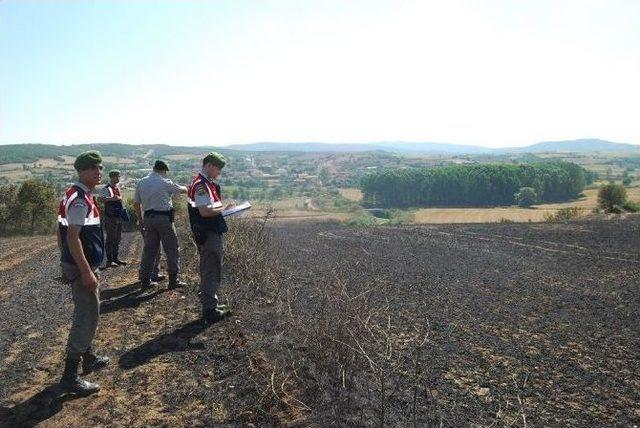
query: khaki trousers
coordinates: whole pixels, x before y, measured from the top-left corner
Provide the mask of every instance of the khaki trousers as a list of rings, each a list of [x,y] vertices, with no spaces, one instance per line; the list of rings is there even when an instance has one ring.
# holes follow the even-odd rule
[[[91,345],[96,333],[99,321],[100,305],[99,288],[92,292],[87,289],[82,283],[80,271],[74,264],[63,263],[62,268],[63,278],[71,284],[71,288],[74,308],[72,325],[69,334],[66,350],[67,358],[74,359],[78,359],[82,354],[91,349]],[[98,270],[96,266],[94,273],[98,277]]]

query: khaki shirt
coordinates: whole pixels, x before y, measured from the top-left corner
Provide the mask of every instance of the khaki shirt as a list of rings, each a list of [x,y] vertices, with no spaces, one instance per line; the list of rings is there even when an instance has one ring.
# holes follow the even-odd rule
[[[172,195],[181,193],[181,186],[155,172],[154,172],[143,178],[138,182],[134,196],[134,201],[141,204],[144,210],[168,211],[173,208],[172,201]]]

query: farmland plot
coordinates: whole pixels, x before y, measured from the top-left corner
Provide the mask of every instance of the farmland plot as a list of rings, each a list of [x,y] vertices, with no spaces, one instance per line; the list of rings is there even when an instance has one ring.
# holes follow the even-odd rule
[[[538,224],[495,224],[352,228],[336,224],[277,223],[266,230],[241,221],[231,224],[223,299],[233,305],[235,317],[205,329],[198,322],[197,284],[193,247],[182,227],[183,266],[189,286],[180,292],[160,288],[144,292],[136,286],[136,264],[142,249],[139,234],[127,234],[123,244],[130,266],[105,271],[101,326],[95,343],[113,359],[113,365],[89,378],[101,383],[103,390],[93,397],[57,397],[51,390],[59,376],[71,309],[67,287],[57,281],[55,241],[49,239],[41,249],[34,237],[1,243],[0,300],[0,424],[56,426],[116,425],[281,426],[630,426],[639,423],[640,381],[640,323],[636,313],[640,295],[640,218],[620,220]]]

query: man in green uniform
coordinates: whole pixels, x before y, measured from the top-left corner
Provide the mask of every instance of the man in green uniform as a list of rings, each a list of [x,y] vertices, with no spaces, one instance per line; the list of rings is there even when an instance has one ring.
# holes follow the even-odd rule
[[[120,265],[126,265],[126,262],[119,259],[119,248],[121,240],[123,221],[123,212],[124,208],[122,200],[121,190],[119,185],[120,179],[120,171],[116,170],[111,170],[109,174],[110,181],[102,190],[101,194],[98,198],[99,201],[104,203],[104,212],[103,219],[106,238],[105,247],[107,260],[104,268],[117,267]]]
[[[96,185],[100,184],[102,171],[102,159],[99,152],[90,151],[80,154],[76,159],[74,165],[79,177],[79,181],[67,189],[59,207],[58,216],[58,243],[61,253],[62,277],[70,283],[74,305],[73,320],[67,343],[64,373],[61,380],[61,386],[65,391],[83,394],[90,394],[100,390],[99,385],[84,380],[77,374],[81,360],[84,374],[105,367],[109,362],[109,358],[97,356],[93,351],[92,344],[98,326],[100,307],[98,268],[104,256],[104,241],[100,221],[100,214],[97,203],[92,193]]]
[[[218,180],[226,163],[224,156],[216,152],[208,154],[203,160],[202,170],[194,177],[188,190],[188,209],[191,227],[200,257],[200,298],[202,306],[202,317],[205,323],[213,323],[221,320],[230,313],[229,309],[219,304],[217,292],[221,281],[223,252],[223,234],[228,230],[222,211],[234,207],[234,203],[223,206],[221,196],[221,187],[213,180]]]

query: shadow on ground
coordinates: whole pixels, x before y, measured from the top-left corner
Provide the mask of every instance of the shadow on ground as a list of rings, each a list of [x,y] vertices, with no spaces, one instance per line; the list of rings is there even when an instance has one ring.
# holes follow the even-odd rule
[[[200,320],[196,320],[190,322],[175,330],[169,333],[164,334],[146,342],[135,348],[130,350],[123,354],[119,360],[119,367],[123,369],[131,369],[140,366],[161,355],[166,353],[179,352],[190,350],[199,350],[204,349],[204,344],[193,340],[197,335],[206,329],[206,325]]]
[[[101,302],[100,313],[105,314],[126,308],[134,308],[145,302],[154,298],[168,290],[166,288],[160,289],[142,289],[139,282],[135,282],[115,289],[107,289],[100,292]],[[149,290],[153,292],[148,293]]]
[[[84,395],[62,392],[58,384],[54,384],[47,387],[27,400],[12,407],[0,407],[0,427],[33,427],[55,415],[61,411],[65,402],[84,397]]]

